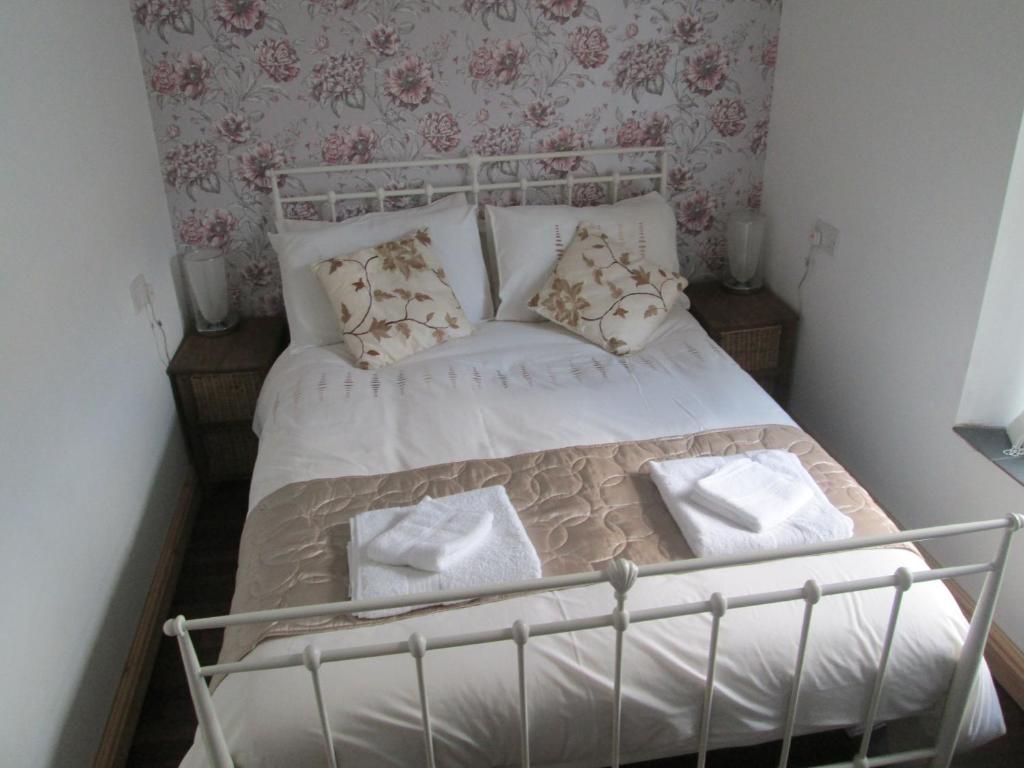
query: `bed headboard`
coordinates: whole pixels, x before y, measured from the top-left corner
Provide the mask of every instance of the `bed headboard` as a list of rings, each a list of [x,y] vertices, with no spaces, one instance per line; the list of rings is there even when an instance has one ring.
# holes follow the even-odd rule
[[[479,203],[481,192],[520,191],[519,204],[526,205],[528,189],[561,188],[565,191],[565,200],[571,202],[574,185],[585,183],[606,185],[612,202],[617,202],[621,182],[656,181],[661,195],[667,195],[668,153],[664,146],[583,149],[523,154],[481,156],[476,153],[461,157],[280,169],[270,171],[275,221],[279,223],[285,219],[285,205],[298,203],[327,204],[331,222],[337,219],[336,203],[346,201],[375,200],[379,210],[385,210],[385,201],[390,198],[423,198],[428,205],[435,196],[462,192],[471,194],[473,201]],[[297,178],[320,174],[371,174],[382,172],[439,168],[464,171],[462,181],[437,185],[427,181],[418,186],[391,188],[377,184],[363,190],[339,192],[332,188],[323,193],[284,195],[278,185],[281,177]],[[595,158],[615,159],[617,155],[620,165],[627,156],[649,157],[652,170],[636,172],[630,169],[579,175],[569,172],[559,175],[557,171],[548,178],[539,178],[521,171],[517,178],[492,181],[488,172],[481,181],[481,171],[490,166],[521,169],[534,162],[551,164],[560,160],[590,160],[591,168]]]

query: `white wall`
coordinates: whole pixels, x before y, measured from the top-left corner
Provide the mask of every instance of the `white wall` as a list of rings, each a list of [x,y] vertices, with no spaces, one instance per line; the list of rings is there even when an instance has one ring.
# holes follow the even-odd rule
[[[169,267],[174,248],[129,6],[124,0],[6,0],[0,7],[0,208],[2,263],[0,282],[0,638],[0,763],[23,766],[90,764],[186,468],[164,366],[145,318],[134,314],[127,286],[139,271],[150,278],[172,352],[182,332]]]
[[[1022,121],[987,286],[958,416],[959,422],[1005,427],[1019,414],[1024,412],[1024,123]]]
[[[763,196],[770,229],[768,282],[793,303],[814,218],[820,216],[840,228],[836,257],[819,256],[806,283],[792,404],[795,416],[825,443],[900,522],[915,526],[1024,511],[1024,489],[964,444],[953,432],[995,242],[1024,100],[1024,3],[1014,0],[965,3],[958,0],[785,0]],[[1024,646],[1024,542],[1018,542],[998,619],[1018,644]],[[966,544],[957,548],[933,545],[931,550],[948,563],[981,551]]]

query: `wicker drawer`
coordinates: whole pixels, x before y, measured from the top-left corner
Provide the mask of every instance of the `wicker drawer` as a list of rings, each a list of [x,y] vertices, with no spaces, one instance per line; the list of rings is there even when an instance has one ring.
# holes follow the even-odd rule
[[[719,343],[722,347],[745,371],[752,372],[770,370],[779,367],[782,332],[782,325],[777,325],[759,328],[721,333]]]
[[[263,372],[252,371],[248,372],[207,374],[194,374],[189,378],[195,403],[198,423],[203,424],[250,420],[255,410],[257,397],[263,380]]]
[[[258,441],[255,435],[249,430],[241,428],[207,430],[201,438],[206,461],[208,479],[214,481],[244,477],[251,475],[257,453]]]

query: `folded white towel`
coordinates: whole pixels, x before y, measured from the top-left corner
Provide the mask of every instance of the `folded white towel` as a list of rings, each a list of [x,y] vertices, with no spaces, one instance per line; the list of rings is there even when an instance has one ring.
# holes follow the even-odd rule
[[[456,562],[443,572],[431,572],[405,566],[386,565],[368,559],[366,545],[412,510],[408,507],[370,511],[356,516],[351,521],[351,541],[349,547],[350,592],[353,600],[367,600],[440,590],[472,588],[491,584],[537,578],[541,576],[540,560],[503,486],[492,486],[487,488],[438,499],[449,505],[468,510],[488,509],[493,515],[492,527],[488,536],[472,554]],[[405,613],[416,608],[401,607],[355,614],[361,618],[375,618]]]
[[[669,511],[695,554],[699,556],[724,555],[802,545],[849,538],[853,535],[853,521],[834,507],[803,467],[797,456],[786,451],[761,451],[749,453],[748,457],[774,470],[786,473],[808,484],[812,491],[812,500],[779,525],[759,533],[749,531],[695,504],[690,497],[696,482],[739,457],[706,457],[649,463],[650,473]]]
[[[429,571],[443,571],[473,551],[485,540],[492,527],[494,513],[482,507],[466,508],[460,504],[453,504],[444,499],[432,499],[427,497],[414,507],[413,511],[370,541],[365,549],[367,557],[380,563],[394,565],[406,565]]]
[[[707,476],[697,481],[691,496],[695,502],[743,527],[756,532],[760,532],[783,522],[812,499],[813,493],[810,486],[789,474],[769,468],[761,462],[742,456],[730,461]]]

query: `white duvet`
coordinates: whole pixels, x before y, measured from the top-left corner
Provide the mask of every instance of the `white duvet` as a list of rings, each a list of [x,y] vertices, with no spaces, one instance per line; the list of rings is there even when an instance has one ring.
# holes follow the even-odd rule
[[[792,424],[788,416],[707,336],[680,305],[642,353],[621,360],[549,324],[491,322],[478,327],[474,336],[450,342],[380,372],[356,370],[338,346],[291,350],[279,359],[264,385],[255,421],[261,440],[249,506],[283,485],[305,479],[386,472],[464,459],[507,456],[540,449],[682,434],[708,429],[771,423]],[[595,630],[530,640],[528,657],[533,765],[597,766],[609,763],[613,631]],[[630,626],[623,685],[623,753],[625,762],[695,750],[710,618],[702,616]],[[501,766],[518,764],[517,692],[514,645],[502,644],[427,653],[426,664],[438,766]],[[732,746],[779,738],[793,669],[802,605],[784,604],[729,612],[723,621],[711,738],[712,746]],[[346,766],[406,766],[424,763],[413,661],[403,656],[326,665],[322,674],[340,762]],[[826,598],[816,609],[797,719],[799,733],[856,725],[862,720],[893,593],[885,590]],[[300,669],[229,675],[213,698],[231,751],[239,766],[303,766],[324,764],[323,746],[308,672]],[[967,628],[948,591],[938,583],[914,585],[904,602],[879,720],[929,712],[941,700]],[[414,631],[430,636],[604,613],[614,607],[609,586],[599,585],[496,602],[374,626],[264,641],[248,659],[299,651],[312,641],[323,649],[406,639]],[[645,578],[630,591],[628,606],[635,609],[705,599],[714,591],[733,595],[799,586],[810,577],[825,583],[927,566],[907,550],[876,549],[679,576]],[[961,745],[979,744],[1003,733],[1003,722],[988,669],[978,678]],[[202,742],[196,742],[182,765],[205,765]]]

